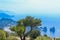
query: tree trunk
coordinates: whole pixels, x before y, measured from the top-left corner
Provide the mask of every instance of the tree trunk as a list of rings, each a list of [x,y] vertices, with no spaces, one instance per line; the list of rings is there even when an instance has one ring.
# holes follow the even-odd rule
[[[23,39],[24,40],[26,40],[25,36],[26,38],[26,36],[25,32],[26,28],[24,28]]]
[[[23,40],[26,40],[24,35]]]
[[[23,36],[21,35],[19,35],[20,39],[21,40],[23,40]]]
[[[22,38],[19,39],[24,40]]]
[[[21,35],[20,38],[22,40],[23,40]]]
[[[52,40],[56,40],[56,38],[52,38]]]
[[[25,35],[24,36],[20,36],[20,39],[22,40],[26,40]]]

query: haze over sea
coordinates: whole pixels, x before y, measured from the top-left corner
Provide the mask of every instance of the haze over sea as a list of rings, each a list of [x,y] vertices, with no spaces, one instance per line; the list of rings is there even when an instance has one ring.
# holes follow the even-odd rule
[[[32,16],[38,18],[40,18],[42,21],[42,27],[47,27],[48,29],[48,33],[46,33],[50,36],[51,35],[49,31],[50,28],[54,26],[56,29],[55,35],[56,37],[60,37],[60,0],[0,0],[0,12],[6,12],[6,14],[13,15],[14,15],[13,19],[16,20],[18,20],[24,18],[26,16]]]

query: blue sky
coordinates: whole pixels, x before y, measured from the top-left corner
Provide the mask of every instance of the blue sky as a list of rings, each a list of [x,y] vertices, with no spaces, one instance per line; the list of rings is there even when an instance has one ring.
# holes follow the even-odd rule
[[[33,16],[39,18],[41,18],[42,22],[42,26],[47,26],[49,28],[55,26],[56,28],[56,36],[60,36],[60,34],[57,33],[60,33],[60,0],[0,0],[0,10],[11,12],[6,14],[11,14],[15,15],[15,19],[23,18],[28,15]]]
[[[60,11],[60,0],[0,0],[0,9],[5,9],[6,10],[13,11],[17,12],[22,13],[34,12],[40,14],[38,13],[47,14],[49,13],[50,14],[55,14],[53,13],[57,14],[55,13],[59,14],[60,13],[59,9]]]

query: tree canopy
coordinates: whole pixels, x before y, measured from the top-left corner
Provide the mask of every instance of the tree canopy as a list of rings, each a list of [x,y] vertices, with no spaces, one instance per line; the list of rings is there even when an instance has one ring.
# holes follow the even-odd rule
[[[28,27],[28,25],[31,29],[27,35],[33,30],[33,27],[36,27],[41,26],[41,20],[40,19],[29,16],[26,16],[26,17],[18,21],[16,26],[14,27],[9,28],[12,30],[10,31],[13,31],[18,34],[18,36],[22,39],[20,40],[25,40],[26,34],[26,27]]]

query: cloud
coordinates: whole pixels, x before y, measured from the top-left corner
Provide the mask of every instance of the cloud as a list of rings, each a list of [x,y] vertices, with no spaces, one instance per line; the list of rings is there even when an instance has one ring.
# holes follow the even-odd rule
[[[11,32],[9,33],[13,32],[9,29],[11,27],[4,27],[3,30],[7,32]]]

